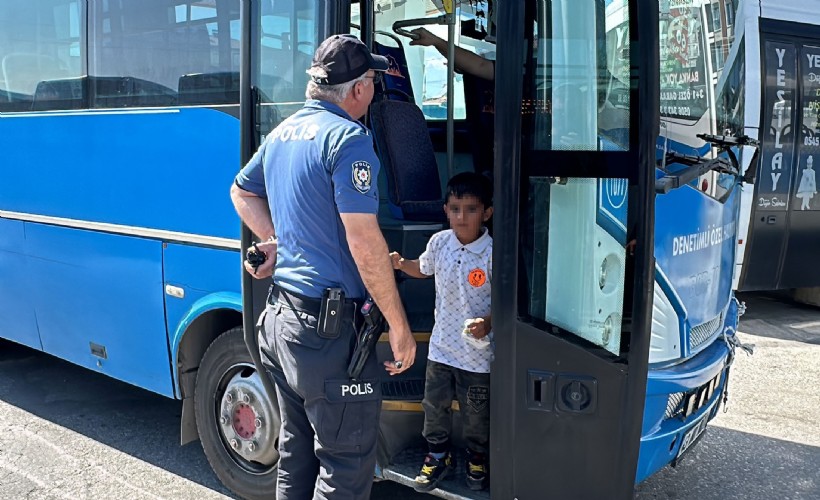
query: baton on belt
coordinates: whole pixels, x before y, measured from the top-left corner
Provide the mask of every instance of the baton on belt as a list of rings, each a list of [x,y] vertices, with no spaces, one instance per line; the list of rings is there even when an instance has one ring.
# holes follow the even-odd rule
[[[356,347],[351,357],[347,372],[349,377],[354,380],[358,379],[370,354],[375,350],[376,343],[385,329],[385,322],[382,313],[371,297],[368,297],[360,310],[364,320],[362,327],[357,333],[356,342]]]

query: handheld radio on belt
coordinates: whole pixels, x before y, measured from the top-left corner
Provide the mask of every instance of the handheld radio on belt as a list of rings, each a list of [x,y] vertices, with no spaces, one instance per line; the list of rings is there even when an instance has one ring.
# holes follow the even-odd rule
[[[358,379],[370,354],[375,350],[375,345],[385,328],[385,322],[382,313],[371,297],[368,297],[362,306],[360,311],[364,319],[364,323],[357,334],[357,342],[356,347],[351,357],[347,372],[349,377],[354,380]]]

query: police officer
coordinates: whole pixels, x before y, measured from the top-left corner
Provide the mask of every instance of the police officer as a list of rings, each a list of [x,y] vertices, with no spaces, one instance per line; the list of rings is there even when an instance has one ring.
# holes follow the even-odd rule
[[[374,86],[389,67],[386,58],[371,54],[362,42],[350,35],[334,35],[317,48],[310,69],[304,107],[275,128],[237,176],[230,194],[240,218],[263,242],[258,245],[268,260],[256,269],[245,262],[245,269],[258,279],[274,275],[268,306],[260,318],[260,354],[276,386],[282,421],[277,498],[281,500],[369,498],[374,471],[381,400],[378,364],[371,355],[361,377],[353,382],[345,373],[355,340],[356,311],[369,291],[389,323],[389,339],[394,359],[383,364],[390,376],[406,371],[414,362],[416,348],[396,286],[387,247],[377,221],[379,199],[375,182],[380,167],[367,129],[359,122],[373,98]],[[334,300],[340,288],[344,299]]]

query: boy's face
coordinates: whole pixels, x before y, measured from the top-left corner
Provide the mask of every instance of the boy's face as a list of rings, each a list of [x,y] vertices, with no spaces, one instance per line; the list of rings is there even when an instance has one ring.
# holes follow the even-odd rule
[[[485,208],[480,199],[472,195],[466,195],[462,197],[458,197],[451,195],[444,206],[444,209],[451,227],[454,231],[458,239],[464,244],[470,243],[476,240],[480,235],[481,227],[491,216],[493,211],[492,207]]]

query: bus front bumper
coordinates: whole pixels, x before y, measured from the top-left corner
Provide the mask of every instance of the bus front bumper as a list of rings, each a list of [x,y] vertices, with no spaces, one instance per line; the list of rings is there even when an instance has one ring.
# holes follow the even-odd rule
[[[647,395],[645,407],[638,467],[636,475],[636,485],[670,463],[675,464],[702,436],[709,421],[717,414],[729,375],[728,365],[730,349],[722,336],[717,336],[711,345],[687,361],[667,368],[650,368],[647,383]]]

